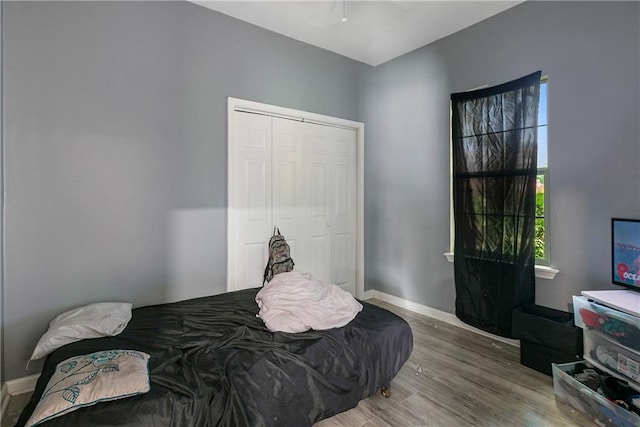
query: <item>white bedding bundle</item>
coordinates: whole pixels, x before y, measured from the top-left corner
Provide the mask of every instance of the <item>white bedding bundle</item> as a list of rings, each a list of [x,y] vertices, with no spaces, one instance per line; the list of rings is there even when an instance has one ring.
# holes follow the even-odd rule
[[[351,295],[334,284],[327,284],[313,278],[307,273],[295,271],[278,274],[257,293],[256,301],[260,309],[258,316],[263,320],[267,328],[271,331],[298,333],[311,329],[318,330],[324,330],[343,326],[349,323],[362,309],[362,305]]]

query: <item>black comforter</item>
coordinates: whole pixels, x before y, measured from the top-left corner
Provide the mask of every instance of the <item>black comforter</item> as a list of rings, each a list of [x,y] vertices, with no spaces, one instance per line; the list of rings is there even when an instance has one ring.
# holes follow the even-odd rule
[[[353,407],[384,385],[388,385],[409,357],[413,346],[412,331],[403,319],[381,308],[362,302],[364,308],[351,323],[342,328],[293,334],[269,332],[257,315],[258,309],[254,299],[258,289],[250,289],[215,296],[134,309],[132,318],[125,330],[118,336],[80,341],[60,348],[47,358],[32,399],[23,412],[17,425],[22,426],[30,416],[57,364],[70,357],[109,349],[131,349],[143,351],[151,355],[149,363],[151,390],[145,394],[83,408],[43,423],[47,426],[305,426]]]

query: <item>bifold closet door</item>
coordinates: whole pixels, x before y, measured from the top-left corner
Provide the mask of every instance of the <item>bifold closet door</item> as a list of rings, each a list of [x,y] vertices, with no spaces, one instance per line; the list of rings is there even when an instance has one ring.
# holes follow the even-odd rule
[[[304,232],[310,248],[310,258],[306,260],[309,266],[308,271],[315,277],[336,284],[354,295],[356,290],[356,189],[356,146],[355,131],[308,123],[303,127],[304,141],[304,192],[306,196],[307,206],[303,215],[309,223]]]
[[[234,205],[230,212],[234,225],[230,242],[234,256],[229,264],[233,274],[234,289],[262,286],[262,276],[268,255],[268,242],[274,226],[278,227],[290,245],[296,269],[303,272],[310,272],[314,277],[330,283],[335,283],[355,296],[356,289],[356,131],[254,114],[236,112],[235,128],[236,141],[233,148],[234,190]]]
[[[311,273],[313,277],[335,284],[354,295],[356,291],[356,131],[310,123],[305,123],[273,117],[273,221],[290,243],[294,261],[298,270]]]
[[[285,237],[291,247],[291,254],[297,270],[311,273],[313,277],[329,282],[332,277],[331,264],[331,129],[323,126],[273,117],[273,175],[272,179],[273,191],[273,222]]]
[[[232,160],[229,165],[232,170],[233,187],[230,191],[229,221],[234,225],[229,230],[228,243],[231,247],[229,252],[231,259],[228,265],[232,290],[236,290],[262,286],[264,270],[266,263],[268,241],[271,235],[273,222],[272,213],[272,128],[271,117],[262,115],[235,112],[234,143],[229,154]]]
[[[313,277],[331,283],[331,217],[330,197],[331,185],[330,157],[331,153],[331,129],[325,126],[313,124],[305,124],[303,129],[304,141],[302,145],[304,161],[304,176],[305,207],[303,215],[306,224],[305,237],[309,251],[309,258],[305,260],[307,271],[311,273]]]
[[[349,129],[331,128],[332,149],[331,158],[331,236],[331,282],[336,284],[353,295],[356,296],[356,264],[357,251],[356,224],[357,210],[356,173],[357,169],[356,158],[356,131]]]
[[[304,172],[304,124],[298,121],[276,118],[272,118],[273,131],[272,174],[272,209],[273,225],[277,227],[284,236],[291,249],[291,256],[294,261],[296,269],[300,271],[311,271],[307,261],[310,257],[309,241],[306,237],[306,230],[308,226],[305,216],[306,209],[308,205]]]

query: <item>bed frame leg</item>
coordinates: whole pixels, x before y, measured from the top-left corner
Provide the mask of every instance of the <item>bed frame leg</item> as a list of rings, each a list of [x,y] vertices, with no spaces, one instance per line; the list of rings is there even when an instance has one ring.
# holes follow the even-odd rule
[[[380,389],[381,394],[386,398],[390,398],[391,394],[390,388],[386,386],[382,386]]]

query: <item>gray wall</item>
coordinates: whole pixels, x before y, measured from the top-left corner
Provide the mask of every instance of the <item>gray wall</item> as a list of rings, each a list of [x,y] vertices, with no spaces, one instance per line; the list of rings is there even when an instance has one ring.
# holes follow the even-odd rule
[[[449,94],[486,85],[496,85],[541,69],[548,77],[550,229],[549,233],[551,262],[560,272],[553,281],[537,279],[536,302],[542,305],[566,310],[572,296],[586,289],[610,289],[610,220],[611,216],[640,217],[639,118],[639,6],[637,2],[536,2],[525,3],[446,38],[377,67],[375,71],[376,109],[374,115],[365,119],[365,123],[375,122],[375,133],[367,142],[365,189],[366,286],[448,312],[453,312],[455,297],[452,268],[442,255],[449,247]]]
[[[127,300],[140,305],[224,292],[226,270],[226,97],[232,96],[365,122],[365,289],[376,289],[448,312],[455,310],[452,267],[442,255],[449,247],[449,94],[487,84],[498,84],[540,69],[549,76],[549,145],[551,212],[551,258],[560,273],[554,281],[538,280],[537,303],[564,309],[573,293],[609,287],[609,221],[612,216],[640,217],[639,134],[640,63],[639,6],[634,2],[525,3],[495,17],[373,69],[365,65],[240,22],[189,3],[151,2],[3,2],[5,207],[6,267],[2,307],[4,342],[3,381],[39,371],[39,363],[26,373],[23,365],[49,320],[63,310],[97,300]]]
[[[267,31],[186,2],[3,2],[6,187],[6,268],[2,325],[5,339],[3,381],[40,371],[38,362],[25,371],[26,361],[51,318],[63,311],[92,301],[127,300],[139,306],[226,291],[226,109],[228,96],[242,98],[361,121],[361,93],[372,67]]]

